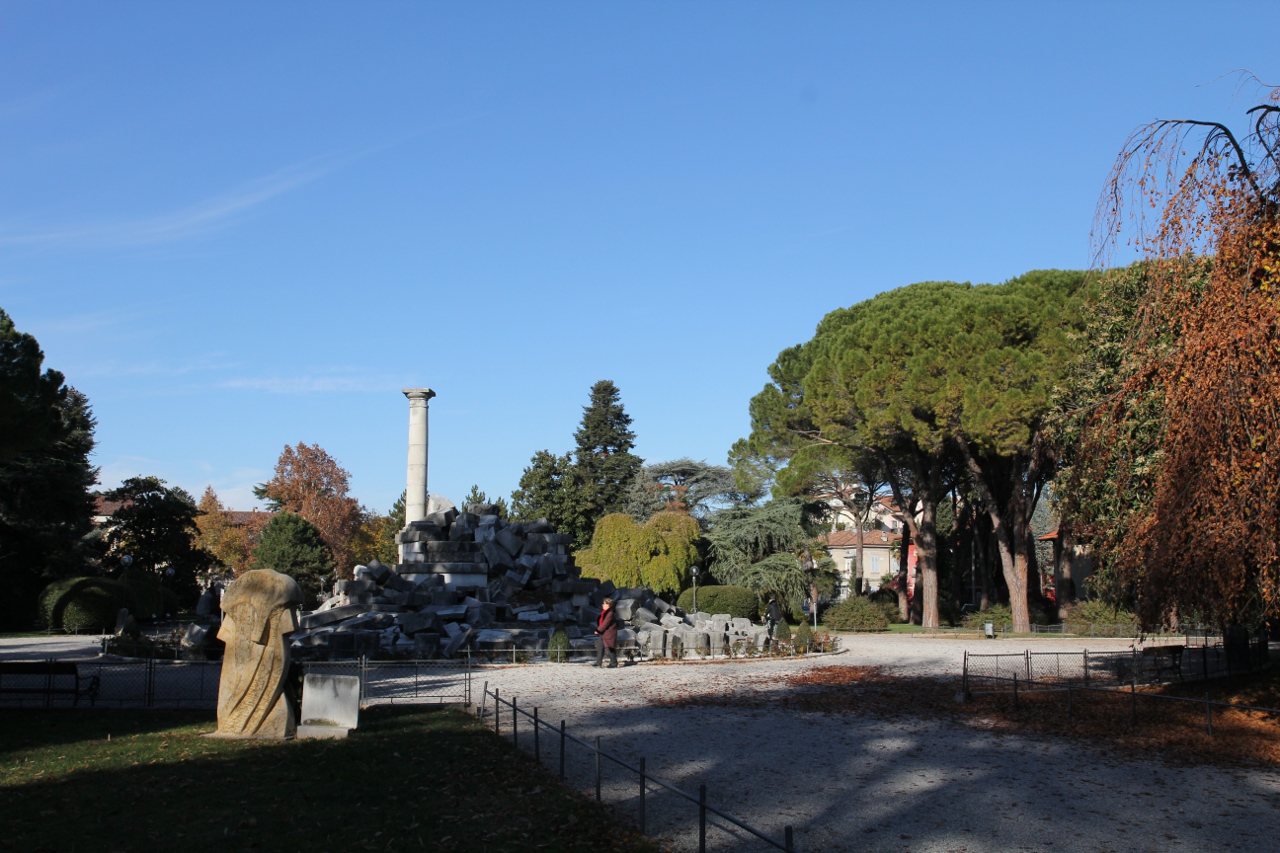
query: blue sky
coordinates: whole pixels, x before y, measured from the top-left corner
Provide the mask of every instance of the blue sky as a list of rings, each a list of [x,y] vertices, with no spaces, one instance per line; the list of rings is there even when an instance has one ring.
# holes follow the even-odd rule
[[[1246,67],[1268,82],[1280,80],[1274,43],[1280,10],[1275,4],[1074,3],[71,3],[0,3],[0,304],[94,405],[103,486],[135,474],[156,474],[197,494],[211,483],[232,508],[248,508],[284,444],[320,443],[350,471],[355,496],[384,511],[404,487],[408,386],[436,389],[431,408],[430,488],[457,501],[473,482],[492,494],[509,494],[535,450],[568,451],[591,384],[606,377],[619,385],[646,460],[692,457],[722,464],[730,444],[748,430],[747,405],[779,350],[808,338],[825,312],[919,280],[1001,281],[1034,268],[1089,266],[1092,212],[1112,161],[1131,129],[1160,116],[1237,120],[1258,91],[1221,75]]]

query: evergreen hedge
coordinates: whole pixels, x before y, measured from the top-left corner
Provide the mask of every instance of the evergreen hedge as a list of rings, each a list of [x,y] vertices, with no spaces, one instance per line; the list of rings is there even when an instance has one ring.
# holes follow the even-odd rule
[[[759,597],[752,590],[738,586],[712,586],[698,587],[697,593],[698,607],[700,611],[712,614],[727,614],[736,618],[746,618],[755,621],[759,621]],[[690,613],[693,609],[693,589],[689,588],[680,594],[676,605]]]
[[[548,642],[547,651],[549,660],[557,663],[567,661],[571,650],[571,644],[564,625],[557,624]]]
[[[834,605],[825,611],[823,620],[828,628],[838,631],[884,631],[890,623],[890,618],[885,605],[862,596],[852,596],[844,601]],[[896,604],[891,605],[896,613]]]
[[[813,631],[807,620],[799,623],[796,631],[794,640],[795,648],[798,653],[804,654],[811,650],[814,645],[814,636]]]
[[[113,631],[119,610],[126,605],[127,591],[124,585],[118,581],[104,578],[78,577],[67,579],[50,584],[41,594],[39,601],[40,614],[47,627],[68,632],[85,631]]]

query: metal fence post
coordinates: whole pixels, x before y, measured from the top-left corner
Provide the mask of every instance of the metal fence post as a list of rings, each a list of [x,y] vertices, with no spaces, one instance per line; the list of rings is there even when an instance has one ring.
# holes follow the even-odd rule
[[[518,720],[517,697],[513,696],[511,701],[512,715],[512,728],[513,746],[518,747]]]
[[[500,736],[500,716],[501,718],[500,707],[499,689],[495,688],[493,692],[495,699],[495,719],[494,723],[495,727],[495,736]]]
[[[483,719],[487,702],[488,691],[487,686],[487,679],[484,683],[482,693],[482,703],[479,709],[479,718],[483,723]]]
[[[536,705],[533,710],[533,723],[535,759],[540,763],[540,736],[539,711]]]
[[[1131,724],[1136,726],[1137,722],[1136,688],[1136,682],[1137,678],[1135,672],[1133,680],[1131,682]]]
[[[968,694],[968,657],[969,653],[967,649],[964,652],[964,660],[962,674],[962,693],[967,696]]]
[[[1012,677],[1013,691],[1013,705],[1016,710],[1018,707],[1018,680],[1017,675],[1015,672]]]
[[[601,738],[598,734],[595,738],[595,789],[597,802],[601,801],[602,772],[600,742]]]
[[[1072,697],[1072,689],[1070,684],[1068,683],[1066,688],[1067,696],[1067,715],[1068,719],[1072,719],[1073,714]]]
[[[706,853],[706,785],[701,783],[699,791],[699,853]]]
[[[562,719],[560,725],[559,758],[559,778],[564,781],[565,775],[565,754],[566,732],[566,721]]]
[[[784,841],[786,853],[794,853],[793,834],[793,827],[787,824],[784,828]]]
[[[1084,683],[1087,687],[1089,683],[1089,670],[1088,651],[1086,648],[1083,652],[1084,678]]]
[[[645,834],[646,820],[646,758],[642,756],[639,760],[639,810],[638,823],[640,834]]]

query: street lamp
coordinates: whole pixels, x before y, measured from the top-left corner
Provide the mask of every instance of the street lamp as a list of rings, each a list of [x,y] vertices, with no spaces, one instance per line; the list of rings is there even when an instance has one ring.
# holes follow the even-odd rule
[[[691,574],[693,581],[693,611],[698,613],[697,598],[697,581],[700,570],[698,566],[695,565],[691,567]]]

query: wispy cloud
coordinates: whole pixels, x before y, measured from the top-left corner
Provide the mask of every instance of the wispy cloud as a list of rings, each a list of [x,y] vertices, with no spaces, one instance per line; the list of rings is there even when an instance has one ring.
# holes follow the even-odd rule
[[[111,249],[143,247],[175,242],[200,236],[234,223],[262,204],[314,181],[335,169],[341,160],[330,156],[310,159],[245,183],[232,190],[181,209],[151,217],[87,224],[22,233],[0,231],[0,245],[82,249]]]
[[[276,394],[295,395],[322,393],[376,393],[385,392],[389,389],[398,389],[402,386],[388,377],[323,374],[316,375],[306,374],[300,376],[246,377],[226,379],[217,383],[218,387]]]

